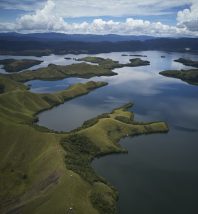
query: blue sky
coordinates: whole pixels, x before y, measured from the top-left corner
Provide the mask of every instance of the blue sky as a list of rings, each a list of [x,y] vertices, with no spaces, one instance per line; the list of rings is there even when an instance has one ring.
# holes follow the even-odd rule
[[[142,35],[168,36],[179,37],[183,36],[198,37],[198,0],[168,0],[164,1],[160,0],[107,0],[109,1],[103,0],[98,1],[92,0],[41,0],[40,1],[34,0],[0,0],[0,31],[5,32],[14,31],[22,33],[43,32],[50,32],[48,31],[67,33],[82,33],[105,34],[112,33],[119,34]]]

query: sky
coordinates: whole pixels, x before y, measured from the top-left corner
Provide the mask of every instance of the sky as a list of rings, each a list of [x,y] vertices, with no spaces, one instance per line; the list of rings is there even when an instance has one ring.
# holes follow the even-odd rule
[[[47,32],[57,32],[71,34],[108,34],[131,35],[145,35],[163,37],[198,37],[198,0],[38,0],[0,0],[0,32],[13,32],[24,33]]]

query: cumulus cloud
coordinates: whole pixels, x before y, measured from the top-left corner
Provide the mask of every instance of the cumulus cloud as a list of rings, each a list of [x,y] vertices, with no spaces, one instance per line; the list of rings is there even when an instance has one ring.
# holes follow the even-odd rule
[[[38,30],[60,30],[63,28],[65,28],[65,23],[63,19],[63,18],[53,14],[53,11],[55,7],[55,3],[51,0],[47,2],[43,9],[40,9],[35,12],[36,13],[31,15],[29,14],[25,15],[18,19],[17,18],[16,26],[17,30],[33,30],[31,29]]]
[[[198,32],[198,1],[196,0],[192,0],[192,4],[190,8],[191,9],[184,9],[183,11],[179,11],[177,15],[178,27],[181,27],[186,28],[191,31]]]
[[[128,18],[124,21],[120,22],[111,20],[106,21],[102,19],[95,19],[90,23],[86,22],[78,23],[67,23],[56,11],[57,4],[55,4],[53,0],[48,0],[44,7],[42,9],[38,9],[32,14],[27,14],[17,19],[16,23],[8,24],[10,23],[4,23],[0,24],[0,31],[14,31],[27,33],[28,32],[48,32],[50,31],[66,33],[75,33],[106,34],[111,34],[109,33],[118,34],[141,35],[164,36],[198,36],[198,32],[194,26],[193,17],[190,19],[192,26],[186,24],[183,20],[187,20],[184,16],[190,17],[190,13],[192,13],[193,9],[186,11],[181,11],[178,15],[178,26],[172,26],[163,24],[160,22],[154,22],[146,21],[139,19]],[[156,0],[148,0],[150,1],[158,1]],[[142,1],[140,0],[140,5]]]

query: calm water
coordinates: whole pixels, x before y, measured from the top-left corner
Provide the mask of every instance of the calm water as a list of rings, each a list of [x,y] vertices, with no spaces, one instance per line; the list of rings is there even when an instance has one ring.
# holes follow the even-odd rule
[[[158,74],[161,70],[189,68],[172,60],[182,57],[194,59],[198,60],[197,56],[187,54],[175,53],[167,53],[155,51],[148,51],[146,52],[131,52],[127,54],[139,54],[148,55],[147,59],[151,61],[151,65],[137,68],[128,68],[114,69],[118,76],[93,78],[91,80],[98,80],[107,81],[109,85],[96,90],[85,96],[77,98],[43,113],[39,114],[39,124],[43,125],[55,130],[71,130],[79,126],[86,120],[104,112],[109,112],[114,108],[120,106],[126,102],[131,101],[136,103],[132,110],[136,113],[135,119],[141,121],[155,121],[162,120],[167,122],[171,128],[169,134],[156,134],[123,139],[120,143],[128,149],[129,153],[124,155],[110,155],[94,161],[93,166],[96,171],[110,182],[119,190],[120,196],[118,204],[119,213],[124,214],[197,214],[198,212],[198,95],[198,88],[176,79],[164,77]],[[76,82],[87,82],[87,79],[71,78],[59,81],[32,81],[27,83],[32,85],[32,91],[39,93],[46,92],[51,92],[64,89]],[[107,54],[98,54],[97,56],[118,60],[123,63],[127,63],[130,57],[126,57],[120,56],[124,53],[111,53]],[[51,57],[51,63],[60,64],[68,63],[67,60],[63,60],[65,56],[58,56],[52,55],[45,58]],[[163,54],[167,58],[160,58]],[[47,59],[45,63],[50,63]]]

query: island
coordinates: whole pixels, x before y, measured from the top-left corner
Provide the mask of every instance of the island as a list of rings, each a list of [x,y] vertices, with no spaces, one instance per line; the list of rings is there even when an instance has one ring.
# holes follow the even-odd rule
[[[194,61],[189,59],[181,58],[180,58],[176,60],[173,61],[181,63],[184,65],[193,67],[198,68],[198,61]]]
[[[169,70],[163,71],[158,74],[160,74],[167,77],[171,77],[175,78],[180,79],[190,84],[194,85],[198,85],[198,69],[191,69],[189,70]]]
[[[114,72],[110,69],[105,69],[101,66],[88,64],[86,63],[79,63],[77,64],[67,65],[65,66],[61,65],[49,64],[48,67],[42,68],[40,68],[34,71],[25,71],[18,74],[13,74],[9,75],[9,78],[17,81],[24,82],[37,79],[40,80],[55,80],[62,79],[70,77],[74,77],[89,78],[96,76],[111,76],[116,75],[118,74]]]
[[[86,58],[77,59],[77,61],[84,61],[84,62],[75,64],[67,65],[61,65],[49,64],[48,67],[38,69],[33,71],[29,70],[16,74],[10,74],[9,77],[10,79],[21,82],[24,82],[37,79],[40,80],[54,80],[63,79],[69,77],[73,77],[90,78],[96,76],[111,76],[116,75],[118,74],[113,71],[112,70],[116,68],[121,68],[126,66],[130,67],[143,66],[148,65],[151,63],[149,61],[145,61],[138,58],[132,59],[131,58],[130,63],[125,64],[121,64],[117,61],[114,61],[110,59],[105,59],[98,57],[84,57]],[[86,63],[86,62],[93,63],[97,63],[95,64],[90,64]]]
[[[124,64],[119,63],[118,61],[114,61],[114,60],[108,58],[106,59],[99,57],[93,57],[87,56],[89,57],[86,57],[78,59],[78,61],[83,61],[92,63],[96,63],[100,66],[104,68],[112,69],[126,67],[134,67],[150,65],[150,62],[148,61],[143,60],[139,58],[130,59],[129,61],[131,62]]]
[[[43,61],[38,60],[24,59],[19,60],[15,59],[3,59],[5,60],[0,60],[0,64],[4,66],[5,71],[10,73],[14,72],[18,72],[22,70],[27,69],[35,65],[38,65],[42,63]]]

